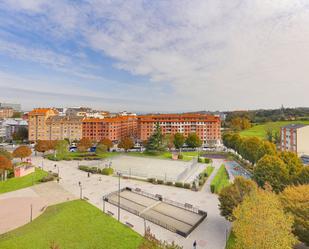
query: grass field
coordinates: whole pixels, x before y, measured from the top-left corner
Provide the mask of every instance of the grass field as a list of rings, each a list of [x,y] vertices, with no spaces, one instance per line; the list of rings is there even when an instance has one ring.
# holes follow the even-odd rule
[[[240,135],[246,137],[255,136],[265,140],[266,137],[266,131],[271,128],[273,131],[274,132],[278,132],[280,131],[280,127],[286,125],[294,123],[308,124],[309,126],[309,121],[280,121],[276,122],[270,122],[263,124],[254,126],[248,129],[244,130],[240,132]]]
[[[222,190],[221,189],[229,185],[230,184],[229,179],[229,177],[224,165],[221,165],[217,173],[213,179],[210,186],[213,193],[218,193]]]
[[[45,212],[31,223],[6,234],[0,235],[0,249],[21,249],[21,248],[46,249],[50,248],[53,242],[60,249],[97,249],[101,248],[112,249],[137,249],[143,240],[141,236],[129,228],[110,217],[104,214],[98,209],[85,201],[78,200],[68,202],[48,207]]]
[[[26,176],[17,178],[11,178],[6,181],[0,182],[0,193],[3,193],[12,191],[24,188],[31,186],[40,182],[40,181],[43,177],[48,175],[48,173],[40,169],[36,168],[34,173],[32,173]]]
[[[233,232],[231,232],[228,239],[226,249],[237,249],[235,248],[234,247],[236,238],[235,237],[235,236]]]

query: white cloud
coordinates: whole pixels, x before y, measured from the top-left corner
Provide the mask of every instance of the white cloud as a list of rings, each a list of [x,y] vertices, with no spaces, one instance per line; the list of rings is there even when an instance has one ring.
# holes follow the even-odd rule
[[[184,108],[228,109],[233,108],[278,106],[282,103],[290,105],[307,105],[305,92],[309,90],[308,84],[309,78],[306,67],[309,63],[309,23],[308,0],[235,0],[227,1],[211,0],[137,1],[85,1],[81,3],[60,1],[44,1],[14,0],[9,7],[11,11],[23,11],[35,15],[39,13],[46,17],[48,21],[44,22],[44,28],[57,39],[66,40],[82,36],[81,44],[116,60],[114,67],[125,70],[135,75],[147,76],[156,84],[150,83],[152,95],[155,96],[153,89],[157,90],[157,98],[166,92],[165,85],[171,92],[171,109],[180,106]],[[125,89],[123,94],[137,94],[129,89]],[[46,57],[38,54],[36,58],[45,62]],[[18,53],[24,55],[24,51]]]

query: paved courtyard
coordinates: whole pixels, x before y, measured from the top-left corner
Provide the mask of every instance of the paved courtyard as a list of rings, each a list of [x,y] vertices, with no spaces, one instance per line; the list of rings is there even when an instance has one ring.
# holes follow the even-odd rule
[[[42,214],[47,206],[63,202],[68,200],[72,200],[77,198],[75,196],[64,189],[58,184],[54,182],[48,182],[12,192],[5,193],[0,195],[0,234],[7,232],[23,225],[31,221],[31,215],[33,219],[37,217]]]
[[[225,245],[226,232],[229,227],[229,223],[224,220],[220,215],[218,208],[218,200],[217,196],[210,193],[208,182],[202,191],[196,192],[189,190],[162,185],[154,185],[146,182],[128,179],[120,179],[121,187],[139,188],[152,194],[159,194],[168,199],[182,203],[187,202],[208,213],[207,218],[186,238],[176,234],[150,222],[146,221],[146,226],[150,227],[151,231],[155,234],[157,238],[171,242],[174,241],[185,248],[191,249],[194,241],[196,240],[199,249],[224,249]],[[86,172],[78,170],[78,164],[84,164],[87,162],[65,161],[55,162],[43,159],[40,157],[33,157],[33,162],[39,166],[43,166],[44,170],[50,170],[54,172],[59,172],[61,179],[59,183],[60,187],[64,189],[65,192],[78,198],[82,190],[83,197],[86,197],[89,202],[103,210],[103,203],[102,196],[118,190],[118,178],[113,176],[93,175],[88,177]],[[142,235],[144,234],[144,220],[140,217],[121,209],[120,220],[123,223],[131,223],[133,229]],[[117,207],[109,203],[105,203],[105,211],[117,219]],[[214,160],[215,169],[209,180],[213,177],[223,161],[218,160]],[[80,188],[78,182],[81,182],[82,188]],[[164,166],[164,160],[160,160]],[[0,198],[5,199],[2,194]]]

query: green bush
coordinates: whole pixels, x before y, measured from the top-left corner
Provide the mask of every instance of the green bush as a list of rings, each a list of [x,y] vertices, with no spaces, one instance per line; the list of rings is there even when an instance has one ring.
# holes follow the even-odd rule
[[[101,170],[101,174],[106,175],[112,175],[114,172],[113,168],[104,168]]]
[[[183,158],[183,156],[184,155],[180,154],[177,156],[179,157],[177,158],[182,160]]]
[[[177,187],[183,188],[184,186],[183,182],[176,182],[175,185]]]
[[[80,165],[78,168],[78,169],[83,171],[90,172],[90,168],[87,166]]]
[[[215,191],[215,187],[212,183],[210,186],[211,193],[214,193]]]
[[[164,181],[162,180],[157,180],[157,183],[160,184],[164,184]]]
[[[203,158],[199,157],[198,156],[198,161],[199,163],[203,163],[204,162]]]
[[[147,181],[154,184],[156,183],[156,179],[154,178],[148,178]]]
[[[191,188],[191,184],[189,183],[184,183],[183,187],[187,189],[190,189]]]
[[[208,164],[209,163],[211,162],[211,159],[207,158],[204,158],[204,163]]]
[[[53,181],[55,177],[51,174],[48,174],[50,175],[44,176],[41,180],[40,178],[40,182],[44,182]]]
[[[172,186],[173,184],[173,182],[169,181],[165,183],[167,184],[165,185]]]

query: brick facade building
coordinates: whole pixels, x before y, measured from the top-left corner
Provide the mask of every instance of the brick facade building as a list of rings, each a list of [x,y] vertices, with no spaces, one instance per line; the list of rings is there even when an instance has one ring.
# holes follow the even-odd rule
[[[145,141],[151,136],[154,131],[156,123],[159,123],[163,134],[169,134],[182,133],[186,137],[191,133],[196,133],[203,142],[203,146],[213,146],[219,144],[221,140],[221,122],[219,117],[211,115],[205,114],[159,114],[157,115],[150,115],[138,116],[138,124],[137,129],[138,137],[141,141]]]
[[[137,120],[135,116],[120,116],[116,117],[113,117],[101,119],[95,118],[83,119],[83,132],[82,136],[91,140],[95,141],[99,141],[103,139],[103,138],[107,138],[114,142],[117,142],[126,137],[130,137],[136,140],[137,136]]]

